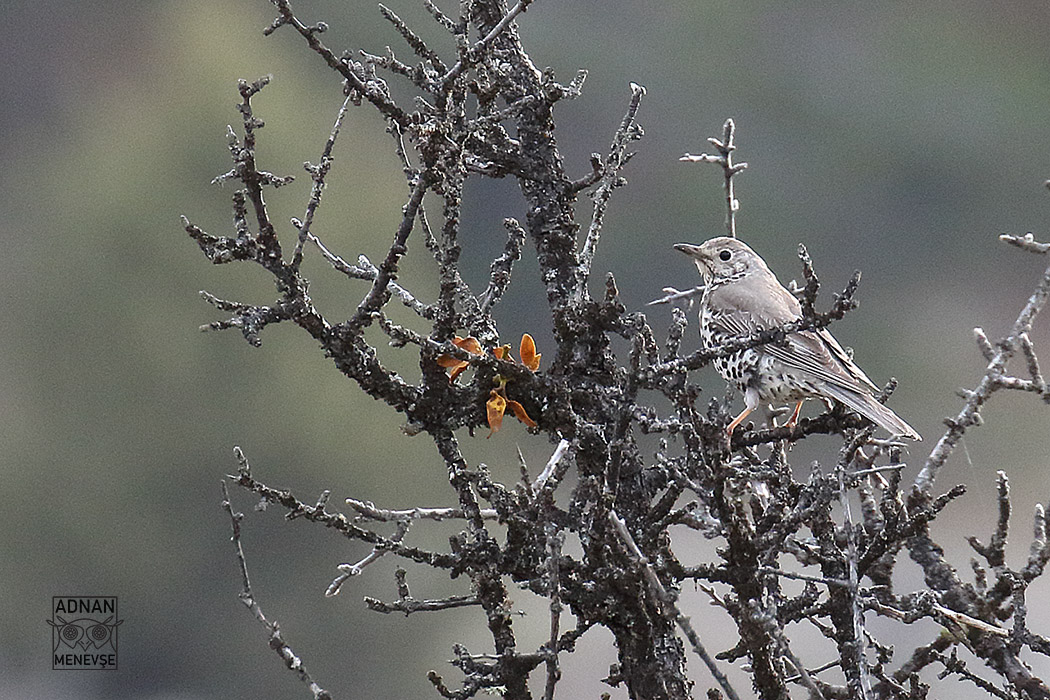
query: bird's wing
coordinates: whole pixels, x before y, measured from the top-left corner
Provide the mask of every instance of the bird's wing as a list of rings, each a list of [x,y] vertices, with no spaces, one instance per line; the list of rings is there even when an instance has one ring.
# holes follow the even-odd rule
[[[787,366],[802,370],[827,383],[851,390],[876,393],[880,390],[849,357],[845,351],[825,328],[818,331],[802,331],[790,334],[783,345],[772,343],[763,347],[764,351],[783,362]]]
[[[754,276],[746,285],[728,284],[712,291],[711,306],[715,309],[714,320],[727,333],[739,336],[747,336],[759,331],[777,327],[798,319],[801,314],[801,308],[796,298],[780,284],[773,274]],[[854,391],[877,392],[878,388],[852,360],[843,348],[825,328],[818,331],[802,331],[789,334],[784,343],[771,343],[763,346],[763,350],[790,367],[802,370],[823,381]]]

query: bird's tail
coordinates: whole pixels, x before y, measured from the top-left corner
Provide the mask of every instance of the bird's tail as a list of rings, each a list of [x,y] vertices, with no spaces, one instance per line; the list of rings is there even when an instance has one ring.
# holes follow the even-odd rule
[[[920,441],[922,439],[919,433],[890,409],[877,401],[874,397],[868,394],[855,392],[845,388],[829,384],[824,387],[824,391],[839,402],[885,429],[895,436],[901,436]]]

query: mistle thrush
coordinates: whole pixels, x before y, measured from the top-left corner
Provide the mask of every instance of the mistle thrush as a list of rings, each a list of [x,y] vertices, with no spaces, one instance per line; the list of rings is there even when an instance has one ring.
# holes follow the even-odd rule
[[[726,428],[729,435],[760,404],[797,402],[789,423],[794,426],[805,398],[833,399],[894,434],[921,441],[919,434],[891,410],[874,399],[879,390],[826,329],[790,333],[782,343],[773,342],[714,359],[714,365],[721,376],[744,394],[745,408]],[[779,281],[760,256],[736,238],[716,237],[700,245],[676,244],[675,248],[693,258],[706,283],[700,306],[700,334],[704,348],[714,348],[730,338],[748,337],[760,331],[780,327],[801,317],[801,304]]]

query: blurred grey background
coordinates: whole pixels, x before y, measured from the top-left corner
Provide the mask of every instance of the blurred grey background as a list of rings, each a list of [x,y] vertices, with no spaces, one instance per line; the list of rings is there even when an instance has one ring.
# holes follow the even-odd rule
[[[441,463],[426,437],[402,437],[399,418],[363,397],[295,327],[271,327],[254,350],[236,332],[200,334],[197,326],[224,317],[200,299],[197,290],[261,304],[274,299],[273,284],[258,267],[209,265],[180,227],[180,213],[216,235],[230,231],[230,188],[208,184],[229,167],[224,127],[237,123],[235,80],[272,74],[275,82],[256,99],[263,168],[299,179],[268,198],[275,221],[301,216],[310,190],[301,162],[317,160],[341,100],[340,82],[291,30],[261,36],[275,13],[265,0],[78,2],[5,2],[0,43],[0,267],[0,444],[3,456],[0,529],[0,697],[25,698],[136,698],[304,697],[306,692],[266,646],[265,633],[237,600],[239,584],[218,482],[236,467],[231,447],[241,445],[260,479],[312,501],[324,489],[391,507],[453,504]],[[1047,262],[997,242],[1001,232],[1049,237],[1050,117],[1050,8],[1043,2],[831,3],[537,1],[517,23],[533,59],[566,82],[582,67],[590,72],[582,98],[557,106],[558,136],[570,173],[584,174],[590,152],[605,151],[628,103],[630,80],[649,89],[639,115],[646,134],[610,207],[595,270],[614,272],[626,305],[639,310],[666,286],[691,287],[697,273],[670,245],[722,233],[721,176],[714,167],[678,163],[679,154],[702,151],[728,116],[738,122],[738,157],[751,165],[738,181],[740,232],[785,280],[800,276],[796,245],[806,243],[824,283],[824,305],[861,268],[860,308],[833,329],[875,381],[901,380],[892,406],[928,438],[911,451],[910,477],[961,402],[953,392],[976,381],[984,366],[971,335],[978,324],[996,337],[1012,323]],[[394,598],[393,561],[379,562],[329,600],[322,596],[339,563],[361,559],[368,549],[277,512],[255,513],[253,500],[235,492],[237,507],[248,513],[243,540],[259,601],[322,685],[340,697],[437,697],[424,676],[433,667],[452,685],[460,675],[446,663],[454,640],[484,652],[489,642],[476,610],[397,618],[367,612],[361,596]],[[997,396],[943,473],[941,489],[963,481],[972,491],[937,520],[935,532],[961,570],[969,568],[965,535],[989,536],[995,520],[994,471],[1008,471],[1014,495],[1013,565],[1026,557],[1034,504],[1049,500],[1050,413],[1035,396]],[[349,113],[316,231],[344,258],[381,255],[395,227],[406,188],[382,123],[367,106]],[[50,668],[50,603],[53,595],[117,595],[120,601],[120,670],[113,672],[57,672]],[[467,279],[480,285],[503,240],[502,217],[526,214],[513,182],[474,183],[463,222]],[[328,46],[411,55],[372,3],[297,1],[303,19],[329,22]],[[510,342],[528,330],[549,351],[550,332],[529,248],[499,317]],[[510,422],[493,440],[463,437],[468,459],[486,462],[502,481],[516,479],[515,445],[538,470],[553,447]],[[564,696],[597,698],[612,652],[609,635],[595,631],[565,663]],[[344,317],[366,288],[345,282],[313,255],[306,264],[316,302],[332,318]],[[683,603],[713,649],[729,639],[723,615],[689,590]],[[394,0],[390,6],[447,55],[452,46],[416,0]],[[539,645],[546,635],[544,608],[522,591],[521,645]],[[416,243],[402,282],[425,298],[434,292],[434,272]],[[418,598],[464,591],[464,586],[411,568],[409,582]],[[1032,588],[1031,624],[1050,632],[1050,582]],[[831,458],[838,442],[818,436],[797,450],[795,465]],[[419,546],[446,548],[449,526],[413,529]],[[832,657],[816,638],[796,651],[814,667]],[[709,555],[708,545],[680,537],[682,557]],[[646,312],[661,335],[670,314],[663,306]],[[1033,330],[1037,347],[1050,348],[1046,317]],[[388,352],[388,361],[412,376],[411,356]],[[931,623],[916,632],[919,644],[938,634]],[[710,681],[697,663],[691,672],[702,690]],[[1047,660],[1031,659],[1046,678]]]

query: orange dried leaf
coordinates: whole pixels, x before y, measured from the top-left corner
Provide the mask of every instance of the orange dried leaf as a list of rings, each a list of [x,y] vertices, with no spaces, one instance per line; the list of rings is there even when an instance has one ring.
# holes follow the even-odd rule
[[[447,354],[437,356],[436,361],[439,366],[450,370],[449,378],[450,382],[454,382],[457,377],[470,366],[468,362]],[[457,336],[450,341],[454,345],[473,354],[482,354],[480,343],[473,337],[462,338]]]
[[[522,336],[519,350],[519,354],[523,365],[534,372],[538,370],[542,354],[537,354],[535,343],[530,334],[526,333]]]
[[[457,336],[451,340],[452,344],[458,347],[474,354],[482,354],[481,346],[478,340],[472,336],[466,338],[462,338]]]
[[[531,428],[537,427],[537,423],[528,416],[523,406],[519,402],[508,399],[506,403],[511,409],[516,418]]]
[[[442,355],[435,359],[437,363],[441,367],[449,370],[449,379],[450,383],[455,381],[457,377],[469,367],[469,363],[454,357],[447,355]]]
[[[449,375],[449,379],[450,383],[455,381],[458,377],[461,374],[469,367],[469,363],[463,361],[457,365],[453,368]]]
[[[506,398],[500,394],[497,390],[493,389],[490,393],[490,398],[486,403],[487,415],[487,419],[490,430],[489,437],[500,429],[505,411],[508,403]]]
[[[510,345],[506,344],[492,349],[492,354],[498,359],[505,360],[510,357]]]

